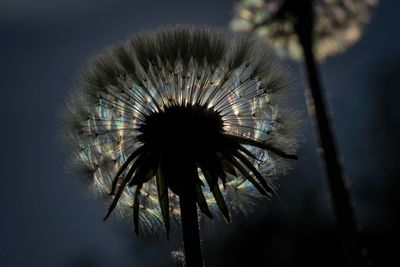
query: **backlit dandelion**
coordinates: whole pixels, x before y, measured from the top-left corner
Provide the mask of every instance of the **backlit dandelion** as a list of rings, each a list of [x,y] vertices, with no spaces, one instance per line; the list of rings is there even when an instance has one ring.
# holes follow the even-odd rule
[[[377,3],[377,0],[314,0],[313,3],[315,12],[314,41],[314,52],[315,56],[318,60],[322,60],[329,56],[343,52],[350,46],[360,39],[364,26],[370,19],[369,7]],[[236,14],[231,23],[232,28],[239,31],[254,32],[267,43],[275,47],[279,54],[293,58],[297,60],[302,60],[302,50],[297,37],[296,31],[294,28],[295,18],[287,14],[279,14],[284,0],[241,0],[236,7]]]
[[[82,81],[68,102],[66,116],[67,134],[73,150],[74,168],[82,170],[95,192],[110,202],[106,219],[115,209],[122,217],[132,213],[135,232],[139,234],[139,226],[149,229],[155,229],[163,225],[168,236],[170,229],[170,220],[182,222],[186,266],[195,266],[201,259],[198,234],[197,205],[202,213],[211,218],[220,210],[226,221],[230,221],[230,209],[245,209],[250,197],[264,196],[270,199],[276,195],[274,179],[288,170],[291,161],[295,159],[297,118],[295,110],[288,103],[288,74],[269,55],[266,48],[252,39],[231,34],[219,29],[199,28],[179,26],[140,34],[124,43],[111,48],[91,60],[88,68],[82,74]]]

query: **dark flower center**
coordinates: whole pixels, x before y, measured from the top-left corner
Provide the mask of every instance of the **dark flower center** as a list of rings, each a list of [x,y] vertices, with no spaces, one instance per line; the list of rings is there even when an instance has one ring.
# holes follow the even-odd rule
[[[151,152],[163,156],[181,158],[182,156],[187,157],[192,157],[205,156],[208,152],[212,152],[216,150],[223,133],[223,122],[220,114],[212,109],[199,105],[193,105],[188,104],[184,105],[172,105],[167,107],[161,112],[155,112],[148,115],[138,129],[139,133],[138,140],[148,147]]]

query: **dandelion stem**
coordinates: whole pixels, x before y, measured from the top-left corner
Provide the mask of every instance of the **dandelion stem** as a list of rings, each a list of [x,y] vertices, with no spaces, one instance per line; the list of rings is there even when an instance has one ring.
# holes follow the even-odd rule
[[[313,100],[309,104],[310,115],[316,119],[320,141],[323,151],[323,155],[327,172],[327,176],[336,220],[342,235],[342,244],[345,251],[345,255],[348,261],[348,266],[366,266],[364,252],[361,244],[360,235],[355,215],[349,184],[344,174],[338,157],[338,153],[334,142],[332,132],[317,75],[317,71],[311,51],[304,50],[311,93]],[[314,107],[316,111],[312,111]]]
[[[342,245],[348,266],[355,267],[364,267],[368,265],[367,262],[366,252],[362,244],[360,234],[357,223],[351,195],[349,184],[344,174],[339,158],[339,154],[335,144],[334,138],[330,121],[322,90],[318,69],[313,53],[313,40],[312,36],[313,26],[313,10],[311,1],[307,1],[308,5],[303,5],[297,22],[296,29],[303,51],[306,69],[309,82],[309,88],[312,99],[307,99],[309,114],[316,122],[318,130],[320,144],[323,150],[323,157],[325,162],[326,172],[330,190],[336,222],[341,233]]]
[[[184,249],[185,259],[185,267],[203,267],[203,260],[200,241],[199,228],[197,208],[196,201],[196,190],[195,183],[191,184],[189,183],[187,184],[192,186],[187,186],[181,193],[179,197],[180,206],[181,214],[181,222],[183,238]],[[195,179],[187,179],[185,180],[195,181]],[[195,175],[197,175],[197,170],[193,170],[196,172]]]

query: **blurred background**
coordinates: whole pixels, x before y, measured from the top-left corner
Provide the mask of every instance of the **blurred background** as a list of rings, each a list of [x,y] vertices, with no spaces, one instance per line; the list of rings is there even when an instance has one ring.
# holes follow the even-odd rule
[[[0,267],[38,267],[181,266],[170,257],[171,252],[180,248],[179,240],[167,242],[164,235],[135,237],[130,226],[114,221],[102,222],[106,208],[98,201],[84,194],[75,176],[65,171],[65,150],[58,137],[60,126],[59,113],[69,91],[78,78],[77,74],[92,54],[121,41],[142,30],[178,23],[207,24],[227,27],[233,13],[235,0],[176,1],[90,0],[0,0],[0,98],[1,141],[0,246]],[[400,90],[399,86],[400,68],[399,1],[381,0],[379,5],[373,9],[372,19],[360,41],[345,53],[328,59],[321,65],[325,90],[346,172],[351,181],[358,219],[363,229],[363,236],[375,266],[400,266],[398,254],[400,238],[399,223],[400,177],[399,151],[400,147]],[[309,121],[304,103],[300,65],[290,63],[298,83],[298,106],[304,115],[303,137],[299,154],[300,158],[293,171],[281,180],[280,199],[272,202],[260,201],[249,215],[235,215],[230,225],[220,222],[202,228],[202,234],[206,266],[343,266],[339,238],[335,226],[326,182],[318,160],[313,126]]]

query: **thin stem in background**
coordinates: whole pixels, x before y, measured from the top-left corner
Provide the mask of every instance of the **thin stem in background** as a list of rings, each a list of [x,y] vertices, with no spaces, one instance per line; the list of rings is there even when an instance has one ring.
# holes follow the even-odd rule
[[[335,144],[332,128],[329,117],[322,90],[322,86],[319,77],[319,73],[313,52],[313,40],[312,36],[313,26],[313,13],[312,0],[307,0],[298,11],[298,19],[296,29],[303,52],[308,81],[312,99],[308,99],[308,108],[310,117],[315,120],[318,131],[319,140],[323,150],[323,158],[325,162],[326,171],[336,222],[340,231],[345,258],[349,267],[363,267],[368,266],[368,262],[366,250],[363,246],[356,218],[352,199],[349,184],[344,174],[339,158],[339,154]]]
[[[363,248],[353,206],[349,184],[344,174],[338,157],[338,153],[335,145],[328,117],[319,82],[317,68],[312,53],[309,49],[304,49],[306,65],[312,99],[309,103],[310,116],[316,120],[320,142],[323,150],[323,157],[325,162],[326,170],[335,217],[342,236],[342,241],[346,259],[348,260],[348,266],[354,267],[357,266],[367,266],[366,259],[366,252]]]

